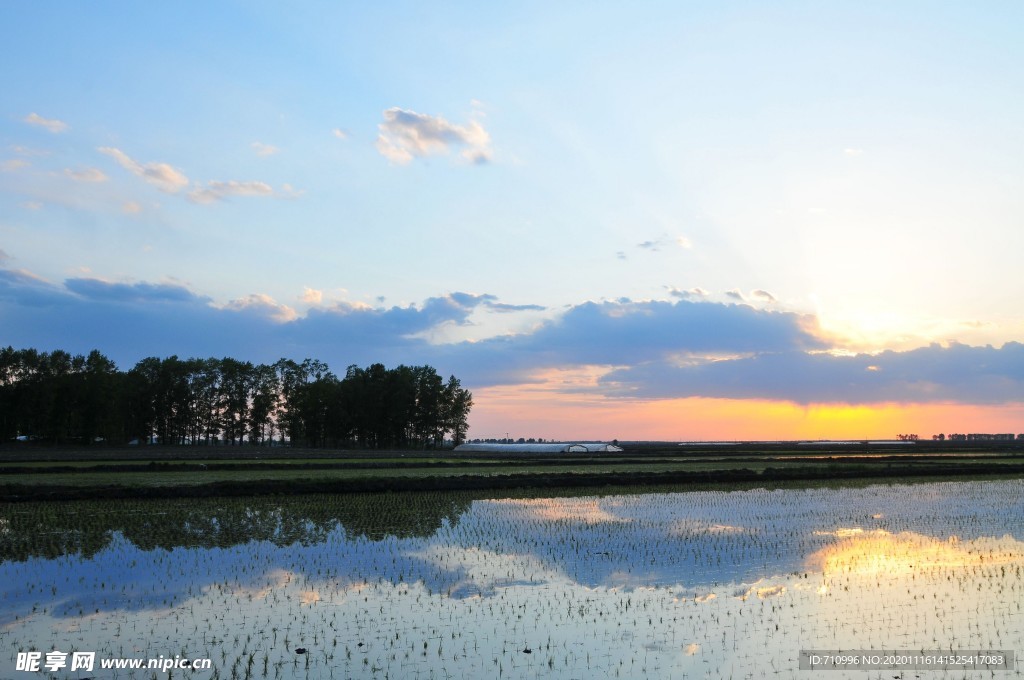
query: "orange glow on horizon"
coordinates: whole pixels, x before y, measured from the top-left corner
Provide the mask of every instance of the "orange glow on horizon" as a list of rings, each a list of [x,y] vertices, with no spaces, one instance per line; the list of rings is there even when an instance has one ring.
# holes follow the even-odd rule
[[[697,440],[723,441],[849,439],[894,439],[898,433],[914,433],[927,440],[934,434],[960,432],[1017,433],[1024,422],[1024,404],[983,406],[956,404],[902,404],[890,403],[863,405],[825,404],[802,405],[784,401],[694,398],[647,401],[609,398],[598,395],[555,391],[549,384],[474,389],[474,405],[470,420],[470,438],[536,437],[559,440],[579,439],[692,441]]]

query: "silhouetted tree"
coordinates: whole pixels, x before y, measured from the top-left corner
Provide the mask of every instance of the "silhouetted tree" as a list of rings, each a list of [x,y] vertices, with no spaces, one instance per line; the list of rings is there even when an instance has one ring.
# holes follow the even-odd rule
[[[59,443],[71,441],[84,443],[140,441],[182,445],[216,442],[263,444],[278,436],[296,445],[374,448],[441,447],[449,435],[458,444],[465,439],[472,396],[453,375],[445,383],[431,366],[399,366],[390,370],[378,363],[362,368],[352,365],[339,380],[322,361],[282,359],[272,365],[256,365],[231,358],[214,359],[144,358],[127,372],[120,372],[114,363],[95,349],[86,357],[57,350],[49,353],[0,347],[0,433],[5,441],[19,436]]]

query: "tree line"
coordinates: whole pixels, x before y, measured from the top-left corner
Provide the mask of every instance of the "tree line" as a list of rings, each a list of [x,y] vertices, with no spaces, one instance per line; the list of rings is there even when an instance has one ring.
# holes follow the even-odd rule
[[[3,440],[34,439],[60,444],[128,443],[262,445],[284,441],[296,446],[360,448],[440,448],[448,438],[459,444],[465,439],[473,397],[453,375],[446,382],[431,366],[399,366],[390,370],[378,363],[362,369],[352,364],[341,379],[322,361],[282,359],[272,364],[255,364],[230,358],[144,358],[125,373],[96,349],[84,356],[57,350],[50,353],[9,347],[0,350],[0,435]]]

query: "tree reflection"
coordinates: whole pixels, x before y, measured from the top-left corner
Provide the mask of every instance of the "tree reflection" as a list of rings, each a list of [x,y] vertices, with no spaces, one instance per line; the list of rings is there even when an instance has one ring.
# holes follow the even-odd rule
[[[0,561],[23,561],[33,557],[53,558],[75,554],[88,558],[108,546],[118,532],[142,550],[179,547],[224,548],[253,541],[264,541],[280,546],[295,544],[311,545],[323,542],[330,533],[340,527],[348,536],[380,541],[391,535],[398,538],[430,537],[445,523],[454,527],[473,501],[471,494],[448,493],[397,493],[332,496],[327,495],[275,498],[89,501],[60,503],[27,503],[0,507]]]

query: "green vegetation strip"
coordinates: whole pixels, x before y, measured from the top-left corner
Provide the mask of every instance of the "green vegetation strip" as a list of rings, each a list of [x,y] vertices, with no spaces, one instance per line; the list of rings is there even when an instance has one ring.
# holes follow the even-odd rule
[[[956,476],[968,474],[989,474],[1024,475],[1024,464],[1020,460],[964,459],[940,461],[922,459],[835,461],[823,457],[792,460],[710,460],[582,462],[556,464],[532,461],[491,461],[466,465],[350,466],[321,468],[283,467],[268,469],[222,466],[215,469],[175,469],[174,465],[158,465],[146,471],[81,470],[0,474],[0,501],[113,497],[180,497],[380,491],[587,487],[614,484],[640,484],[693,483],[934,476]]]

